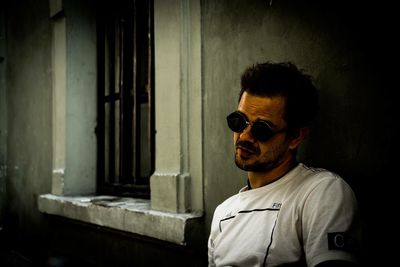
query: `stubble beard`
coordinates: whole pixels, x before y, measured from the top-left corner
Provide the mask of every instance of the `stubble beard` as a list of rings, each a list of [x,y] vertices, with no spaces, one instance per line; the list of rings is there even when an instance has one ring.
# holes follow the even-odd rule
[[[240,157],[236,151],[235,156],[235,163],[237,167],[245,171],[250,172],[266,172],[272,170],[282,163],[284,160],[284,154],[283,152],[273,153],[271,157],[265,156],[260,159],[244,158]],[[253,155],[255,157],[259,155]]]
[[[250,160],[246,159],[243,159],[239,157],[236,153],[235,158],[235,163],[237,167],[245,171],[252,172],[263,172],[268,171],[274,168],[276,165],[275,161],[271,162],[266,162],[257,160],[253,162],[246,162]]]

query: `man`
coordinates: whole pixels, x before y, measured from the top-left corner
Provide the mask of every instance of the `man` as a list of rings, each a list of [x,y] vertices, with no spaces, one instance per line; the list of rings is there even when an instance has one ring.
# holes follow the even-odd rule
[[[304,74],[293,63],[274,63],[268,62],[250,67],[242,74],[238,109],[227,117],[228,126],[234,132],[233,137],[235,148],[235,162],[237,166],[248,173],[248,185],[237,194],[227,199],[215,209],[208,243],[209,266],[354,266],[357,262],[357,247],[359,243],[359,225],[356,199],[352,190],[346,182],[336,174],[323,169],[314,169],[296,161],[296,150],[307,135],[311,123],[316,114],[318,97],[310,76]]]

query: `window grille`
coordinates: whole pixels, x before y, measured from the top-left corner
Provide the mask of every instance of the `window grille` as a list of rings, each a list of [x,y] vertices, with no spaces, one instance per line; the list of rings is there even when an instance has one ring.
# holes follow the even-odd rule
[[[105,2],[98,10],[98,41],[98,125],[96,131],[98,142],[98,162],[97,166],[98,182],[98,193],[149,198],[149,178],[154,170],[155,133],[154,124],[154,85],[153,4],[151,0],[141,1],[125,0]]]

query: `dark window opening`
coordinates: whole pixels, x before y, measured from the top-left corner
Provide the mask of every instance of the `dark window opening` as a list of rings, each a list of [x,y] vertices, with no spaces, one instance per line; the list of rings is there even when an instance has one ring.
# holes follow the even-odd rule
[[[151,0],[121,0],[104,2],[98,11],[98,107],[98,124],[97,128],[98,148],[97,172],[98,178],[98,194],[107,194],[149,198],[149,179],[154,169],[154,143],[154,84],[153,17],[153,4]]]

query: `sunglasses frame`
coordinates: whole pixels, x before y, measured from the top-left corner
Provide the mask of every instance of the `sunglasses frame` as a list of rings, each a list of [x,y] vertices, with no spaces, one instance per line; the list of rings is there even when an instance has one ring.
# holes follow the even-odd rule
[[[265,142],[272,138],[275,135],[281,132],[287,131],[286,130],[286,128],[273,132],[271,125],[266,121],[262,120],[258,120],[254,122],[250,122],[248,119],[242,112],[238,111],[235,111],[231,113],[226,117],[228,125],[228,126],[233,132],[240,133],[244,131],[248,126],[251,126],[250,132],[255,139],[261,142]],[[235,128],[232,124],[231,120],[234,116],[237,118],[243,119],[244,124],[240,128],[242,129],[233,129]],[[261,132],[257,131],[257,129],[261,129],[263,131]],[[264,131],[266,130],[267,128],[269,132]],[[259,125],[258,127],[256,126]]]

